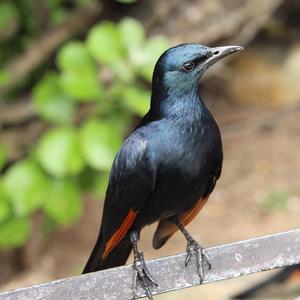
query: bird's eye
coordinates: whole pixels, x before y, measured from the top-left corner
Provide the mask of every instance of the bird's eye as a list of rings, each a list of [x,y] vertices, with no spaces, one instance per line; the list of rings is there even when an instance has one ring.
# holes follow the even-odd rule
[[[183,64],[183,69],[185,72],[189,72],[193,70],[195,66],[195,63],[193,62],[187,62]]]

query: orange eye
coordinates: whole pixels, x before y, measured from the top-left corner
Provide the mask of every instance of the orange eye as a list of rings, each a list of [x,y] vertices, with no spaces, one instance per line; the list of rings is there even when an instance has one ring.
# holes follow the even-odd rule
[[[183,69],[185,72],[189,72],[193,70],[195,66],[195,63],[193,62],[187,62],[183,64]]]

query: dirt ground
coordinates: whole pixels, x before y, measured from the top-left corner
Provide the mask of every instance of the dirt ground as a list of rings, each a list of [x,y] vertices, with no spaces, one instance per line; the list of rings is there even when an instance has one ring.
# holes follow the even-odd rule
[[[207,247],[282,231],[300,228],[300,160],[299,156],[300,142],[300,111],[298,106],[285,112],[263,108],[235,107],[237,108],[227,108],[215,113],[223,132],[224,150],[224,163],[222,176],[216,188],[205,207],[195,220],[187,227],[193,237]],[[44,248],[44,252],[30,268],[8,282],[1,286],[1,290],[12,289],[68,276],[79,274],[92,248],[98,233],[102,203],[87,198],[85,212],[79,224],[71,228],[53,233],[49,241]],[[270,273],[266,273],[202,286],[157,296],[156,299],[213,299],[224,299]],[[154,227],[152,226],[142,232],[140,247],[144,252],[147,259],[183,252],[185,248],[185,241],[181,234],[177,234],[160,250],[151,249],[151,241]],[[264,200],[271,192],[277,192],[288,195],[283,203],[283,209],[272,210],[265,207]],[[287,296],[279,299],[294,299]]]

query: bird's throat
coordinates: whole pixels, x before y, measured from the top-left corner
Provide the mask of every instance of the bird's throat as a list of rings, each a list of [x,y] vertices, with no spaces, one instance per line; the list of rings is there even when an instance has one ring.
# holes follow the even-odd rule
[[[157,112],[160,118],[164,118],[171,119],[177,122],[193,122],[201,119],[203,115],[207,113],[207,109],[203,101],[200,96],[197,88],[193,88],[187,93],[179,95],[175,92],[171,90],[168,91],[164,98],[160,98],[160,101],[151,101],[151,110]]]

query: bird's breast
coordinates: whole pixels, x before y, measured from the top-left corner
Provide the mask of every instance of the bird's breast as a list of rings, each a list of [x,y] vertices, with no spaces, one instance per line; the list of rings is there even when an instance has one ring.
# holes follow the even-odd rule
[[[156,180],[155,187],[147,203],[147,217],[144,221],[149,224],[159,219],[185,211],[191,208],[205,192],[210,175],[216,167],[216,163],[220,154],[217,149],[221,149],[221,142],[218,134],[212,126],[208,125],[198,124],[191,127],[185,126],[178,126],[168,123],[161,126],[157,127],[155,133],[149,141],[149,152],[156,167]]]
[[[214,129],[200,124],[193,124],[190,126],[180,126],[169,128],[169,132],[164,132],[156,142],[156,157],[158,161],[159,168],[161,172],[168,172],[171,170],[175,170],[185,176],[197,177],[202,170],[206,168],[205,166],[214,160],[214,156],[216,155],[215,150],[220,145],[219,136],[216,134]]]

